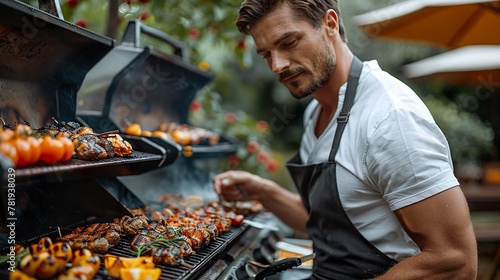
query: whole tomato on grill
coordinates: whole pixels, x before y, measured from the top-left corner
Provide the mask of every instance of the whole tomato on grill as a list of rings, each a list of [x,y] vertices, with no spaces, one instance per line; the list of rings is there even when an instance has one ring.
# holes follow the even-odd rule
[[[0,141],[10,141],[14,136],[14,131],[11,129],[6,129],[0,128]]]
[[[235,215],[233,219],[232,217],[232,225],[237,226],[241,226],[243,224],[244,216],[245,215]]]
[[[31,158],[29,162],[28,163],[29,165],[37,163],[40,159],[41,153],[41,145],[42,139],[31,136],[26,137],[26,141],[30,144],[31,148]]]
[[[32,158],[31,151],[31,147],[30,143],[23,138],[19,137],[17,137],[13,140],[13,144],[15,145],[17,151],[18,157],[18,161],[16,165],[16,167],[22,167],[28,165],[31,161],[31,156]]]
[[[16,166],[18,162],[18,155],[17,150],[14,144],[8,141],[3,141],[5,142],[0,142],[0,154],[2,154],[6,157],[12,161],[13,166]]]
[[[64,148],[64,154],[60,161],[63,162],[67,161],[73,157],[74,151],[74,146],[73,142],[67,137],[63,136],[62,137],[58,137],[57,140],[58,140],[63,144]]]
[[[41,146],[41,161],[48,163],[55,163],[59,161],[63,158],[65,152],[64,148],[64,144],[60,141],[48,135],[47,135],[43,137],[43,138]]]

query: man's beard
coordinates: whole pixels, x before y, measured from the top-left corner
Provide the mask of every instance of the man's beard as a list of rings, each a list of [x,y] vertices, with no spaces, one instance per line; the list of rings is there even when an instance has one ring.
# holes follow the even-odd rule
[[[303,90],[299,90],[300,85],[298,81],[291,82],[291,86],[300,91],[295,92],[290,89],[291,95],[297,99],[301,99],[310,95],[324,85],[324,84],[329,78],[336,66],[336,58],[333,53],[331,49],[327,45],[325,40],[323,37],[322,42],[322,46],[317,53],[313,55],[314,59],[312,61],[312,69],[318,69],[313,71],[319,74],[315,76],[313,75],[312,79],[307,87]],[[301,66],[300,67],[283,72],[280,76],[280,78],[285,77],[292,76],[297,73],[307,71],[307,69]]]

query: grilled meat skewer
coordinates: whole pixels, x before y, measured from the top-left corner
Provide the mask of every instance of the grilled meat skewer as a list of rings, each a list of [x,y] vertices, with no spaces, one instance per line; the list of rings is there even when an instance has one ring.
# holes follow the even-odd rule
[[[132,217],[128,216],[123,216],[121,219],[119,218],[113,220],[113,222],[120,225],[122,229],[123,233],[127,234],[128,235],[134,235],[138,234],[140,230],[147,229],[149,223],[148,222],[147,218],[143,216],[136,216]]]
[[[130,245],[132,250],[137,252],[140,255],[147,254],[153,256],[153,262],[157,264],[163,264],[173,266],[177,266],[184,263],[184,256],[194,255],[195,253],[189,244],[190,240],[186,236],[180,235],[175,236],[172,238],[167,238],[159,230],[151,229],[142,231],[134,237]]]
[[[136,235],[140,230],[146,229],[148,225],[146,218],[141,216],[133,217],[125,216],[120,219],[116,219],[110,223],[95,223],[87,226],[75,228],[71,233],[58,238],[57,241],[63,241],[68,243],[74,250],[78,249],[87,248],[92,252],[104,254],[112,247],[118,244],[120,240],[120,234]]]
[[[67,242],[71,246],[73,250],[83,249],[87,249],[95,253],[103,254],[108,251],[110,246],[108,241],[106,238],[102,237],[87,235],[70,234],[63,237],[56,238],[58,242]]]

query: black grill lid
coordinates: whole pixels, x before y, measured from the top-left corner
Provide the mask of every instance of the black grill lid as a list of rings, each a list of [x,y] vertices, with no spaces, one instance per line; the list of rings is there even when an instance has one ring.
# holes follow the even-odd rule
[[[39,127],[50,121],[51,117],[68,120],[74,119],[76,108],[76,94],[87,72],[103,57],[113,48],[114,40],[65,21],[21,2],[10,0],[0,0],[0,114],[6,121],[11,123],[20,120],[29,121],[34,127]]]
[[[211,81],[214,77],[213,73],[203,71],[186,61],[184,44],[178,41],[167,34],[143,24],[138,20],[132,20],[128,24],[121,42],[98,63],[91,70],[86,77],[78,94],[77,118],[82,122],[101,132],[117,129],[122,130],[131,123],[139,123],[144,130],[157,130],[161,123],[188,123],[189,106],[199,90]],[[206,155],[214,153],[221,156],[235,152],[236,144],[222,138],[221,145],[205,147]],[[140,39],[142,34],[148,35],[164,43],[173,49],[172,54],[168,54],[149,46],[142,47]],[[147,138],[164,148],[172,155],[180,152],[183,148],[174,142],[155,137]],[[198,147],[192,147],[193,157],[198,155]]]
[[[184,45],[167,34],[143,24],[137,20],[129,22],[124,34],[121,44],[116,47],[90,71],[78,95],[78,116],[99,115],[103,118],[109,118],[121,130],[130,123],[137,122],[149,127],[144,128],[151,130],[156,129],[161,122],[175,121],[183,123],[187,122],[189,105],[199,90],[211,81],[215,77],[212,73],[203,71],[196,67],[186,62]],[[141,33],[151,36],[167,44],[173,48],[173,54],[169,55],[150,46],[140,47],[140,37]]]

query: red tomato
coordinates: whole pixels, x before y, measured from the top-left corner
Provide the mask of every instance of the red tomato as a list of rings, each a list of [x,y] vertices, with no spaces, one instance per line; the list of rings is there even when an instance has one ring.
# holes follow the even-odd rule
[[[30,144],[31,148],[31,158],[28,164],[30,165],[33,164],[37,163],[40,159],[41,153],[41,139],[33,137],[34,136],[28,136],[26,139],[26,141]]]
[[[232,218],[232,222],[231,224],[235,226],[241,226],[243,224],[244,216],[245,215],[236,215]]]
[[[235,123],[237,120],[237,115],[231,112],[229,112],[225,114],[224,118],[227,124],[228,123]]]
[[[257,151],[259,148],[259,144],[255,141],[249,141],[247,144],[247,150],[249,153],[253,153],[257,152]]]
[[[78,4],[78,0],[67,0],[67,2],[66,2],[69,7],[76,7]]]
[[[73,157],[74,151],[74,145],[72,141],[69,138],[65,137],[60,137],[58,140],[63,143],[64,149],[64,154],[60,161],[63,162],[67,161]]]
[[[256,129],[261,132],[264,132],[268,130],[269,126],[268,122],[264,121],[265,120],[261,120],[256,123]]]
[[[22,167],[28,165],[31,161],[31,146],[29,142],[22,138],[17,137],[13,140],[18,154],[18,162],[16,166],[17,167]]]
[[[257,155],[257,161],[260,163],[264,164],[268,161],[270,157],[268,153],[265,151],[259,151]]]
[[[64,148],[64,144],[60,141],[51,137],[47,135],[43,137],[43,138],[41,146],[42,150],[41,153],[41,159],[43,162],[50,163],[55,163],[59,161],[63,158],[65,152]]]
[[[278,161],[274,159],[271,159],[267,162],[266,169],[268,172],[274,172],[278,170],[279,166],[279,165]]]
[[[12,139],[14,135],[14,131],[10,129],[0,129],[0,141],[8,141]]]
[[[88,21],[82,18],[81,18],[77,20],[76,19],[75,24],[83,28],[87,28],[88,23],[86,22]]]
[[[16,166],[18,162],[18,155],[17,150],[14,144],[10,142],[0,142],[0,153],[11,160],[13,166]]]

